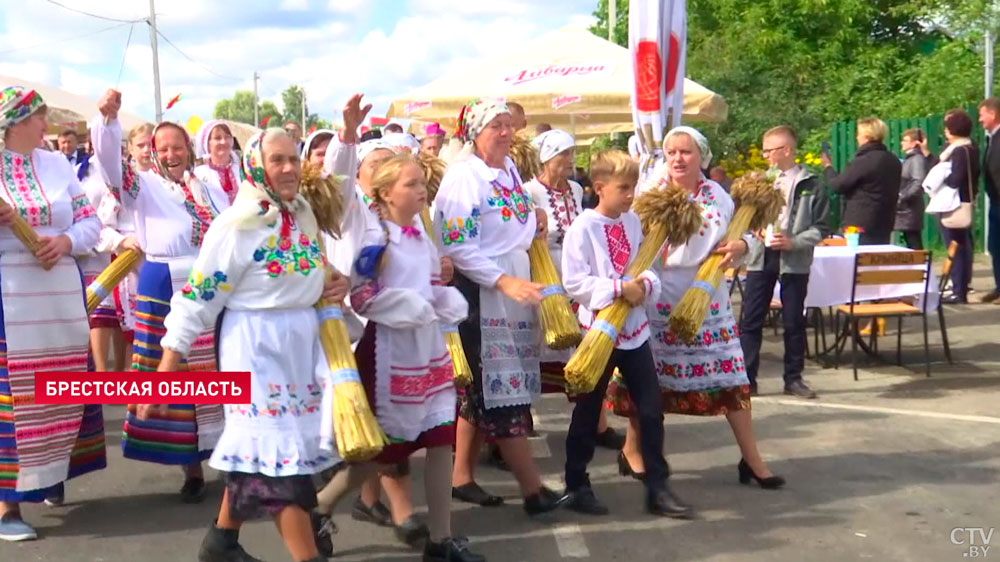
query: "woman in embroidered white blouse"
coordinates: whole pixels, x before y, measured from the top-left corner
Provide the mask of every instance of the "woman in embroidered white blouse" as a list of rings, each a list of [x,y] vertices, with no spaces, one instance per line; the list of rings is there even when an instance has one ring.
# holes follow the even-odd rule
[[[523,188],[516,168],[508,155],[514,138],[509,109],[502,101],[478,99],[465,106],[460,117],[459,136],[474,150],[467,159],[452,164],[446,172],[434,203],[437,225],[442,234],[443,253],[454,261],[455,284],[470,303],[470,317],[458,327],[473,374],[473,381],[460,399],[460,412],[456,433],[456,456],[453,479],[453,495],[460,500],[485,506],[501,505],[503,499],[485,492],[473,479],[478,450],[487,436],[495,439],[519,483],[528,515],[554,510],[560,503],[560,496],[542,485],[527,439],[531,427],[530,406],[533,396],[540,392],[539,351],[541,340],[537,319],[541,285],[527,280],[530,275],[527,250],[536,235],[546,236],[545,213],[536,213]]]
[[[703,170],[712,161],[708,140],[698,131],[689,127],[677,127],[669,132],[664,139],[664,152],[670,181],[689,191],[702,207],[702,227],[685,244],[669,247],[657,262],[662,288],[659,300],[646,308],[652,333],[650,344],[667,412],[687,415],[726,416],[742,454],[738,467],[740,481],[747,484],[753,476],[764,488],[779,488],[785,480],[773,475],[758,450],[752,427],[750,392],[739,335],[726,286],[721,284],[712,296],[709,312],[694,343],[688,344],[678,338],[669,327],[669,317],[674,307],[691,285],[702,262],[712,253],[724,254],[722,269],[746,255],[748,244],[745,238],[720,244],[735,210],[734,202],[720,185],[704,176]],[[626,392],[608,387],[615,400],[615,412],[621,414],[634,414],[634,409]],[[627,446],[623,452],[631,471],[641,474],[641,453]],[[639,189],[654,189],[658,187],[645,184]]]

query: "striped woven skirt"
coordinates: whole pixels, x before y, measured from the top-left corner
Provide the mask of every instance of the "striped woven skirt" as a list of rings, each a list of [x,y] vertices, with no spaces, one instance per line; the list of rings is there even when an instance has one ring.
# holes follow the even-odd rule
[[[205,405],[173,404],[162,414],[155,414],[146,420],[139,420],[135,414],[135,405],[129,405],[124,426],[122,445],[124,457],[131,459],[169,465],[190,465],[209,458],[223,428],[224,418],[222,405]],[[169,302],[174,291],[186,281],[191,263],[166,263],[146,261],[140,271],[137,292],[136,320],[132,370],[145,371],[156,371],[162,355],[160,340],[165,333],[163,322],[170,309]],[[214,326],[195,340],[187,357],[181,364],[181,370],[196,371],[217,371]]]
[[[33,405],[33,374],[24,370],[34,363],[39,370],[92,370],[92,362],[88,361],[84,314],[82,283],[79,270],[71,258],[65,258],[50,274],[60,275],[57,285],[64,289],[62,279],[69,281],[70,289],[50,291],[46,280],[39,271],[31,271],[35,264],[22,262],[9,269],[2,264],[8,278],[1,279],[8,302],[0,294],[0,502],[42,502],[47,490],[63,481],[106,467],[104,428],[101,405]],[[23,337],[34,329],[48,334],[48,342],[56,347],[34,353],[39,357],[33,361],[22,352],[8,355],[8,324]],[[78,342],[63,342],[60,327],[76,319],[55,319],[61,314],[72,313],[74,306],[80,315],[79,322],[84,325]],[[4,262],[14,262],[21,256],[10,255],[2,257]],[[24,282],[11,284],[11,277],[24,275]],[[28,477],[29,471],[38,472],[38,476]],[[18,486],[19,479],[28,483]]]

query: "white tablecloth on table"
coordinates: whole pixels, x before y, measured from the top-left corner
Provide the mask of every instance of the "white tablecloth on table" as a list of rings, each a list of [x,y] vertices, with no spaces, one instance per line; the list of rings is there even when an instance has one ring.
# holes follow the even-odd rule
[[[892,245],[869,245],[856,247],[844,246],[820,246],[815,248],[813,262],[811,267],[805,308],[845,305],[850,303],[854,276],[855,257],[858,253],[912,251],[908,248]],[[857,301],[923,296],[924,288],[922,282],[908,284],[859,286],[857,290]],[[927,312],[933,312],[938,305],[939,299],[937,275],[932,266],[928,298]],[[922,269],[922,266],[893,266],[865,269]],[[774,299],[778,299],[780,294],[780,282],[775,287]],[[922,307],[919,297],[915,306]]]

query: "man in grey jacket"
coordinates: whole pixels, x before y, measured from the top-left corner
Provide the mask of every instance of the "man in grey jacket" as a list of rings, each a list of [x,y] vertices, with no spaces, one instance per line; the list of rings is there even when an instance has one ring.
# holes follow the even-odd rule
[[[768,130],[763,137],[763,155],[779,172],[774,188],[782,190],[786,203],[767,245],[760,236],[754,238],[747,257],[748,271],[742,311],[743,320],[741,342],[752,393],[756,394],[763,324],[769,309],[776,282],[781,282],[780,294],[784,329],[784,393],[805,398],[816,398],[816,394],[803,381],[806,338],[805,302],[814,247],[827,235],[828,198],[817,176],[795,162],[797,139],[793,129],[785,125]]]
[[[925,137],[923,131],[917,127],[904,132],[901,142],[901,148],[905,155],[902,167],[900,189],[898,199],[894,230],[902,232],[907,246],[914,250],[922,250],[922,228],[924,221],[924,194],[922,183],[930,168],[928,160],[922,152],[921,145]]]

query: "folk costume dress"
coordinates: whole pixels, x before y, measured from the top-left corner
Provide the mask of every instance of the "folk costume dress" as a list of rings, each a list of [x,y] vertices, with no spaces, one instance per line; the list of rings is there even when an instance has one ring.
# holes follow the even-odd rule
[[[35,403],[35,371],[88,371],[89,329],[81,270],[74,255],[84,253],[97,243],[101,226],[69,162],[62,154],[35,149],[29,155],[6,149],[0,150],[0,196],[41,236],[65,235],[72,241],[72,252],[47,271],[7,227],[0,227],[0,502],[41,502],[47,490],[69,479],[106,467],[103,417],[101,405],[41,405]],[[0,131],[21,122],[45,104],[35,91],[14,87],[0,90]]]
[[[194,174],[200,182],[224,193],[230,205],[234,201],[243,178],[240,160],[235,151],[231,151],[230,161],[229,165],[220,167],[212,163],[208,144],[211,132],[217,127],[223,127],[228,131],[229,127],[224,120],[212,120],[202,125],[195,136],[196,157],[204,159],[204,163],[194,168]]]
[[[731,198],[720,185],[702,177],[695,197],[702,209],[702,228],[684,244],[671,247],[665,261],[662,255],[654,263],[662,288],[659,299],[647,307],[651,333],[650,344],[667,412],[692,415],[722,415],[728,412],[750,407],[749,381],[745,370],[743,353],[740,345],[738,324],[734,318],[727,285],[722,282],[712,296],[709,311],[694,343],[688,346],[669,329],[668,321],[672,310],[693,282],[701,263],[707,258],[722,239],[733,215],[735,206]],[[614,400],[615,412],[621,415],[630,415],[635,411],[620,380],[616,379],[609,388]],[[639,189],[650,189],[647,183]]]
[[[111,262],[112,252],[125,237],[116,230],[117,223],[106,222],[98,214],[101,224],[100,236],[97,245],[77,257],[84,276],[84,283],[87,287]],[[93,207],[98,210],[108,188],[105,177],[96,158],[92,158],[87,162],[88,170],[81,182],[82,187]],[[120,321],[113,294],[108,294],[105,298],[89,316],[90,328],[120,328]]]
[[[141,371],[155,371],[162,356],[161,339],[165,331],[163,321],[170,309],[171,298],[187,281],[205,235],[213,219],[228,206],[228,197],[219,190],[201,183],[188,171],[181,183],[170,180],[153,148],[153,171],[143,172],[121,167],[120,153],[108,154],[99,149],[97,153],[114,186],[122,186],[109,200],[121,205],[134,215],[137,239],[146,256],[138,277],[135,337],[132,368]],[[125,458],[163,464],[187,466],[209,457],[223,427],[223,413],[220,405],[176,405],[170,405],[165,414],[152,413],[148,420],[138,420],[133,404],[126,415],[122,445]],[[181,368],[191,371],[217,371],[214,325],[208,327],[193,344]],[[121,130],[118,120],[111,120],[108,125],[99,124],[98,138],[111,137],[94,147],[120,146]],[[120,177],[112,173],[112,169],[122,172]]]
[[[435,222],[442,238],[443,253],[452,259],[455,269],[454,285],[462,292],[469,304],[469,318],[459,325],[459,331],[473,374],[473,381],[460,398],[460,415],[495,439],[526,435],[531,426],[530,405],[534,396],[540,392],[539,356],[541,340],[536,307],[519,304],[503,295],[494,285],[502,274],[530,280],[530,269],[527,251],[538,228],[531,200],[523,189],[517,169],[510,157],[506,158],[503,169],[490,168],[480,157],[471,154],[467,159],[451,164],[442,180],[435,202]]]
[[[451,445],[454,441],[454,430],[456,395],[452,362],[439,323],[454,325],[468,317],[468,304],[456,288],[442,286],[440,278],[440,261],[434,244],[417,225],[404,227],[385,221],[385,231],[373,245],[367,245],[352,275],[352,308],[368,320],[364,333],[355,351],[362,380],[379,423],[391,442],[375,460],[381,463],[394,464],[406,458],[417,449]],[[370,250],[383,252],[381,269],[376,272],[375,262],[369,258]]]
[[[251,137],[243,161],[246,180],[234,205],[217,218],[208,231],[187,282],[172,298],[161,346],[186,354],[225,308],[218,334],[220,370],[251,372],[251,394],[246,403],[225,406],[225,427],[208,464],[226,473],[231,505],[238,519],[247,520],[265,514],[274,515],[288,505],[299,505],[307,510],[316,505],[316,492],[309,476],[334,465],[340,458],[321,448],[322,433],[333,413],[324,410],[324,392],[332,405],[332,377],[319,337],[319,322],[314,306],[322,294],[326,260],[320,249],[318,228],[310,206],[300,195],[290,202],[282,201],[266,181],[260,147],[263,132]]]
[[[562,190],[549,188],[536,178],[524,184],[524,189],[537,209],[545,210],[548,220],[548,228],[547,245],[554,263],[562,278],[561,259],[564,238],[570,226],[583,211],[582,201],[583,193],[582,187],[572,180],[568,180],[568,189]],[[565,384],[564,367],[576,349],[554,350],[542,344],[540,365],[542,392],[565,392]],[[574,309],[579,305],[573,303]]]

